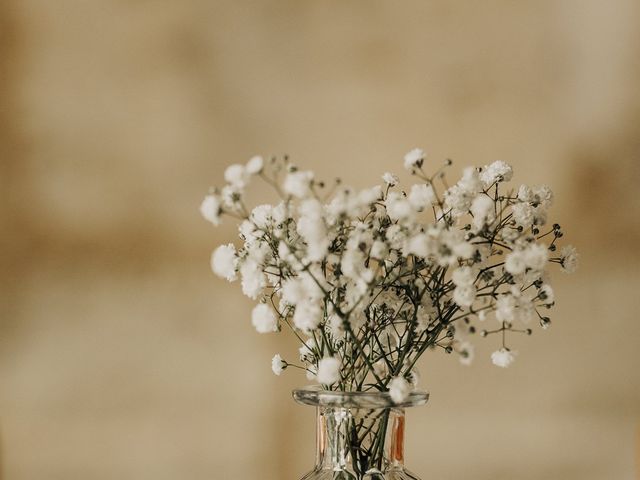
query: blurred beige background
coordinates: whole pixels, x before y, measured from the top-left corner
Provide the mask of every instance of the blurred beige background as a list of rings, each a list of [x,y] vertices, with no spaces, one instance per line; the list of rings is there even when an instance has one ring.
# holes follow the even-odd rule
[[[292,402],[289,390],[307,382],[293,371],[282,377],[272,376],[269,362],[275,351],[293,357],[296,347],[291,338],[255,335],[248,319],[252,303],[209,271],[209,251],[236,235],[230,222],[215,231],[199,217],[198,206],[209,185],[221,182],[225,165],[258,155],[289,153],[294,160],[328,178],[340,175],[357,188],[373,184],[385,170],[400,172],[403,153],[420,145],[435,162],[451,156],[458,166],[502,159],[515,165],[516,180],[551,184],[557,195],[554,215],[583,256],[576,276],[555,275],[558,302],[552,330],[514,341],[521,353],[512,368],[500,371],[489,364],[494,340],[479,341],[477,362],[469,369],[440,354],[428,355],[421,367],[423,386],[433,393],[429,406],[411,411],[407,443],[408,465],[426,480],[627,480],[639,478],[640,367],[640,276],[640,3],[636,0],[321,2],[3,0],[0,4],[0,172],[2,194],[0,361],[0,476],[1,480],[80,479],[296,479],[313,464],[313,412]]]

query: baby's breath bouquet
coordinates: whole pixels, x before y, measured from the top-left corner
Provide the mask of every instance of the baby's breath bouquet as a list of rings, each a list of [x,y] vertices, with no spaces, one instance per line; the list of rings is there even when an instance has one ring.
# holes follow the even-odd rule
[[[222,245],[212,253],[212,271],[232,282],[240,277],[243,294],[259,302],[252,311],[252,323],[259,333],[290,331],[300,343],[300,357],[295,362],[276,355],[272,361],[273,372],[279,375],[289,366],[301,369],[326,389],[346,391],[387,390],[400,403],[418,382],[416,363],[427,350],[439,348],[458,355],[464,365],[474,358],[470,336],[500,334],[499,348],[490,356],[495,366],[506,367],[513,362],[515,353],[508,347],[506,333],[531,334],[533,319],[545,330],[551,323],[546,311],[554,305],[554,292],[547,277],[547,266],[555,263],[565,272],[575,271],[578,255],[573,247],[556,245],[563,234],[559,224],[549,225],[547,212],[554,198],[548,186],[509,188],[513,168],[500,160],[482,168],[466,167],[460,180],[449,187],[444,173],[451,160],[431,173],[422,150],[415,148],[404,157],[404,166],[419,182],[402,191],[397,176],[385,172],[381,184],[358,192],[337,180],[330,186],[318,180],[313,172],[299,169],[286,158],[253,158],[245,165],[232,165],[225,170],[226,186],[212,189],[200,206],[203,217],[217,226],[224,215],[237,219],[242,246]],[[256,178],[271,185],[280,199],[276,204],[263,204],[251,209],[244,202],[246,188]],[[492,313],[496,322],[485,321]]]
[[[326,184],[310,171],[300,169],[287,159],[254,157],[245,165],[232,165],[225,170],[225,186],[212,189],[201,204],[201,214],[216,226],[226,216],[238,220],[241,245],[223,244],[212,253],[212,271],[231,282],[240,279],[243,293],[258,302],[251,314],[253,326],[260,334],[288,330],[300,342],[299,359],[272,357],[272,371],[278,375],[288,368],[300,369],[323,390],[346,392],[384,391],[398,405],[410,396],[418,381],[417,362],[429,348],[456,354],[464,365],[471,363],[475,352],[469,340],[474,334],[497,339],[491,361],[499,367],[508,367],[516,357],[508,343],[508,334],[531,334],[536,323],[545,330],[551,323],[547,312],[555,303],[546,268],[555,263],[566,273],[576,269],[577,257],[574,247],[557,245],[563,236],[562,228],[546,218],[554,196],[547,186],[509,188],[513,168],[500,160],[481,168],[467,167],[458,181],[449,187],[445,173],[450,160],[434,168],[419,148],[404,156],[404,166],[418,182],[403,190],[396,175],[384,173],[381,184],[359,191],[343,185],[340,180]],[[345,438],[354,439],[351,456],[359,462],[354,471],[383,463],[373,453],[382,440],[364,446],[364,438],[372,432],[381,439],[387,426],[377,430],[354,423]],[[245,189],[257,179],[272,186],[279,201],[250,208],[245,203]]]

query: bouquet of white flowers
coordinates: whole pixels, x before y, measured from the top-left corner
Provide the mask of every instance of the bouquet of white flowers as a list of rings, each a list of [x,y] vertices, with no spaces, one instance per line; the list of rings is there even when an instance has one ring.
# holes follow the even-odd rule
[[[254,157],[245,165],[231,165],[225,172],[226,186],[212,189],[201,204],[201,214],[216,226],[224,215],[238,219],[242,246],[222,245],[212,253],[212,271],[232,282],[240,277],[243,293],[259,302],[252,311],[252,323],[260,334],[288,329],[300,341],[299,362],[275,356],[271,364],[276,375],[290,367],[300,368],[327,390],[354,391],[389,391],[394,401],[403,402],[418,382],[416,362],[429,348],[457,354],[464,365],[473,360],[472,334],[486,337],[498,333],[500,347],[490,356],[495,366],[506,367],[514,361],[514,353],[507,345],[507,333],[531,334],[532,319],[545,329],[551,324],[545,311],[554,305],[554,292],[548,282],[546,267],[553,262],[569,273],[577,267],[577,255],[574,247],[556,245],[563,234],[559,224],[548,225],[547,212],[554,199],[550,188],[522,185],[514,190],[505,185],[513,176],[512,168],[500,160],[482,168],[468,167],[458,182],[449,187],[444,174],[450,160],[433,172],[427,172],[424,151],[415,148],[404,157],[404,166],[419,182],[401,191],[397,176],[385,172],[382,184],[360,191],[344,186],[339,179],[330,185],[318,180],[312,171],[300,170],[287,159]],[[279,203],[259,205],[250,210],[244,203],[245,188],[257,177],[271,185],[280,198]],[[490,313],[495,316],[494,327],[488,326]]]

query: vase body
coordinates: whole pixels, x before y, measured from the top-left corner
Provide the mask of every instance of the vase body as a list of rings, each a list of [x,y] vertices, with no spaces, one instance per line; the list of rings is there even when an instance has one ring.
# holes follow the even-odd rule
[[[387,392],[333,392],[310,388],[293,391],[294,398],[300,403],[316,407],[316,462],[313,470],[301,478],[304,480],[420,480],[417,476],[405,469],[404,462],[405,407],[425,404],[429,395],[423,392],[413,392],[406,401],[395,405]]]

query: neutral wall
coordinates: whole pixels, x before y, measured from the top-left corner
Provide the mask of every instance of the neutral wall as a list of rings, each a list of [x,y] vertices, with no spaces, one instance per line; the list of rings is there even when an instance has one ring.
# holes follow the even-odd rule
[[[213,231],[196,210],[209,185],[221,182],[224,166],[253,156],[286,153],[327,179],[339,175],[358,188],[375,183],[384,170],[401,171],[401,156],[412,147],[423,146],[435,163],[449,156],[459,165],[505,160],[513,164],[519,181],[551,184],[558,196],[553,214],[582,254],[582,267],[575,276],[555,275],[557,302],[552,330],[515,343],[520,353],[513,367],[503,371],[490,366],[491,340],[480,342],[477,363],[466,369],[444,355],[428,355],[421,367],[423,386],[433,393],[429,406],[411,411],[407,444],[409,465],[426,479],[527,480],[625,480],[637,477],[640,427],[639,280],[640,254],[640,5],[636,0],[317,2],[3,0],[0,4],[0,175],[2,193],[0,360],[0,476],[3,480],[78,479],[296,479],[312,464],[313,412],[292,403],[290,390],[307,382],[292,371],[280,378],[270,374],[270,358],[276,351],[294,355],[292,338],[256,335],[247,319],[252,305],[236,288],[212,276],[208,266],[210,249],[235,237],[231,223]]]

